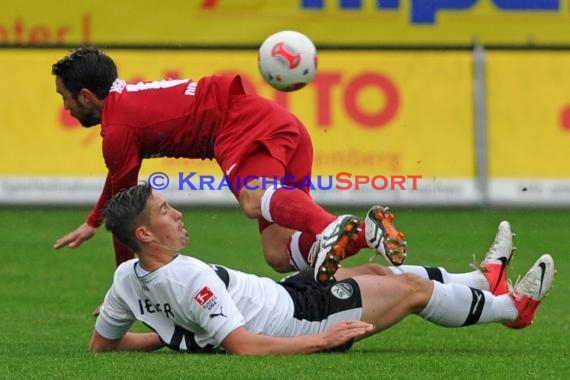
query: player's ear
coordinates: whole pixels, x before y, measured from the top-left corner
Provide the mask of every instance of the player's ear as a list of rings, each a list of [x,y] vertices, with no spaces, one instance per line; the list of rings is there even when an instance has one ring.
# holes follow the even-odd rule
[[[153,240],[153,236],[149,229],[145,226],[141,225],[134,230],[134,234],[135,236],[140,242],[147,243]]]
[[[83,105],[85,105],[98,104],[100,101],[94,93],[90,90],[86,88],[82,88],[79,93],[78,98]]]

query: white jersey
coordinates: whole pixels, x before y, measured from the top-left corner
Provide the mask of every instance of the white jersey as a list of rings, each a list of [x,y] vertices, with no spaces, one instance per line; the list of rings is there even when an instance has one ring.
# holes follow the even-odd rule
[[[142,277],[138,277],[135,271],[138,259],[129,260],[118,267],[115,273],[113,283],[106,296],[96,323],[96,332],[108,339],[118,339],[126,333],[135,320],[139,320],[156,331],[164,342],[172,348],[185,351],[194,351],[202,349],[217,349],[230,332],[241,326],[245,326],[250,333],[278,336],[291,335],[291,323],[294,318],[294,305],[291,297],[285,288],[269,278],[263,278],[219,266],[211,266],[197,259],[179,254],[172,262]]]

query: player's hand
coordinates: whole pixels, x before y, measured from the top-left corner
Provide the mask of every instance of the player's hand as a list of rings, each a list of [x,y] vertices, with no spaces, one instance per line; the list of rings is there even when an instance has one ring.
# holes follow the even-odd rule
[[[323,338],[325,339],[327,348],[333,348],[341,345],[352,339],[363,337],[363,336],[372,332],[375,326],[364,321],[354,320],[348,320],[333,325],[323,332]]]
[[[57,240],[54,245],[54,248],[57,249],[61,248],[65,246],[72,248],[79,247],[84,241],[88,240],[94,236],[97,230],[97,228],[91,226],[84,222],[83,224],[73,231]]]

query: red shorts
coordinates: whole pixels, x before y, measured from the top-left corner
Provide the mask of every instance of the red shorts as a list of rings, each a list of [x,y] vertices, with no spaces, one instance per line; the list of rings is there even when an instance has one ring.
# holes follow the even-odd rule
[[[238,200],[241,187],[251,180],[264,177],[268,178],[268,186],[275,182],[297,187],[309,194],[310,187],[301,185],[306,184],[311,177],[313,154],[312,143],[308,132],[301,121],[284,108],[275,103],[256,95],[233,95],[230,100],[230,107],[223,126],[217,135],[214,149],[215,157],[224,174],[232,185],[232,192]],[[269,224],[265,221],[260,219],[260,230],[264,229]]]
[[[275,103],[256,95],[238,95],[231,98],[229,111],[224,124],[217,136],[214,150],[216,159],[223,171],[232,184],[234,196],[239,197],[239,184],[243,184],[244,179],[249,176],[253,179],[263,177],[280,180],[286,176],[287,184],[299,186],[304,179],[310,178],[311,174],[313,155],[312,143],[308,132],[302,123],[288,111]],[[309,192],[309,187],[303,187],[304,191]]]

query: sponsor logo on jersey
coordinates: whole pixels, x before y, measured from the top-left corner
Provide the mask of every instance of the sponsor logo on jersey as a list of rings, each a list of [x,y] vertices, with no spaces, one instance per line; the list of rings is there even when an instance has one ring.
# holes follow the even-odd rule
[[[198,303],[198,304],[202,306],[214,296],[213,292],[206,286],[199,291],[194,298]]]
[[[353,293],[353,289],[351,285],[347,283],[340,283],[333,285],[330,290],[333,295],[337,298],[342,300],[347,299],[351,297]]]
[[[217,298],[214,294],[209,287],[205,286],[194,296],[195,301],[206,310],[212,310],[217,304]]]

